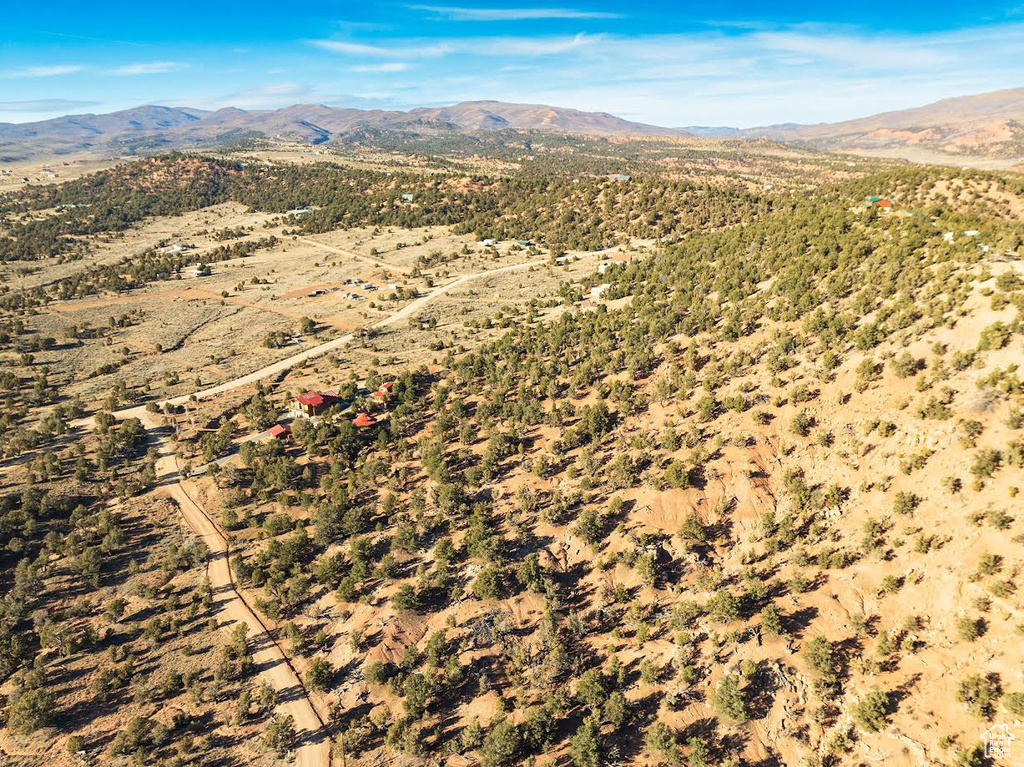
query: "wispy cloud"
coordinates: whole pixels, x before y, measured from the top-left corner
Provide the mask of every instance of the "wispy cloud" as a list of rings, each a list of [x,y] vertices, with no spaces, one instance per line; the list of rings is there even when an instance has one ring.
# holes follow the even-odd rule
[[[357,58],[410,58],[417,59],[438,58],[454,54],[470,54],[480,56],[548,56],[565,53],[597,43],[604,36],[579,33],[571,36],[548,36],[540,37],[518,36],[451,38],[439,41],[397,40],[389,44],[326,40],[309,41],[312,45],[331,52]]]
[[[169,73],[183,69],[185,65],[183,63],[174,61],[159,61],[157,62],[148,62],[127,64],[108,71],[111,74],[121,76],[134,76],[160,74]]]
[[[769,49],[809,56],[813,59],[823,59],[854,66],[861,66],[873,61],[890,69],[909,67],[933,67],[950,62],[949,55],[904,38],[882,36],[869,39],[861,35],[826,33],[820,34],[804,31],[785,32],[763,32],[751,36],[752,41]]]
[[[85,67],[78,65],[51,65],[47,66],[32,66],[0,72],[0,77],[12,79],[50,77],[70,74],[82,71]]]
[[[357,57],[408,58],[431,58],[444,56],[453,49],[448,45],[430,42],[414,43],[401,43],[394,45],[368,44],[349,41],[327,40],[313,40],[309,43],[328,52]]]
[[[410,67],[409,63],[401,62],[387,62],[379,64],[353,66],[348,70],[354,73],[395,73],[407,71]]]
[[[0,101],[0,112],[45,113],[60,113],[92,106],[97,106],[101,102],[82,100],[60,99],[35,99],[37,100],[13,101]]]
[[[562,8],[476,8],[426,5],[409,5],[408,9],[427,12],[451,21],[495,22],[502,21],[572,19],[612,19],[621,18],[621,14]]]
[[[582,33],[571,36],[557,36],[536,38],[524,37],[496,37],[467,40],[460,48],[466,52],[486,56],[550,56],[583,49],[593,45],[604,38],[600,35],[588,35]]]

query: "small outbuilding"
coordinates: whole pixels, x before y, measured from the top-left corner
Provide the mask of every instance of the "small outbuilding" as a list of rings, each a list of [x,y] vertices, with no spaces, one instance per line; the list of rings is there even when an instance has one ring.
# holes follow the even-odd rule
[[[356,427],[361,428],[371,427],[377,425],[378,421],[367,413],[365,412],[360,412],[352,422]]]
[[[272,439],[282,440],[291,436],[291,429],[289,425],[285,424],[276,424],[269,429],[268,430],[268,434]]]

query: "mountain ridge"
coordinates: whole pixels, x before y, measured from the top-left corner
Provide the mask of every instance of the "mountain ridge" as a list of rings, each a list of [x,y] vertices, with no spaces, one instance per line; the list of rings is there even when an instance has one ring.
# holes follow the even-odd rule
[[[329,106],[315,103],[295,104],[278,109],[246,110],[228,106],[214,111],[151,104],[110,113],[69,115],[31,123],[0,123],[0,160],[47,154],[59,155],[87,151],[120,154],[159,150],[210,147],[243,137],[312,144],[326,144],[367,129],[406,132],[413,134],[459,133],[468,134],[506,130],[600,137],[688,138],[777,141],[822,151],[886,155],[919,161],[963,164],[989,162],[1017,162],[1024,157],[1024,87],[944,99],[909,109],[889,111],[845,121],[813,124],[785,123],[747,128],[723,126],[662,127],[628,120],[606,112],[590,112],[541,104],[510,103],[492,100],[465,101],[446,106],[418,107],[406,111]]]
[[[477,132],[510,129],[596,136],[684,136],[679,130],[632,122],[604,112],[596,113],[544,105],[516,104],[494,101],[470,101],[444,107],[420,107],[408,111],[335,107],[319,104],[296,104],[276,110],[244,110],[231,106],[212,111],[152,104],[104,114],[69,115],[31,123],[0,123],[0,154],[36,154],[48,151],[58,155],[81,151],[119,152],[138,144],[148,148],[184,148],[211,144],[242,131],[270,139],[322,145],[351,131],[366,128],[427,131],[438,129]]]
[[[917,107],[888,111],[855,119],[831,123],[803,124],[787,123],[739,130],[735,137],[748,139],[759,138],[798,144],[821,150],[859,152],[884,152],[913,159],[913,153],[930,152],[955,157],[1024,158],[1024,88],[1014,88],[979,94],[946,98]]]

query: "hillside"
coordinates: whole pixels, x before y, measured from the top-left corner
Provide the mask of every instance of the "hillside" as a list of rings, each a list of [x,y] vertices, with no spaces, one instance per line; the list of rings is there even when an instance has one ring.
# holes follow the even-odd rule
[[[757,156],[710,144],[579,141],[531,147],[514,174],[442,169],[172,154],[136,160],[59,185],[28,187],[0,198],[0,456],[0,760],[27,765],[53,763],[370,764],[521,765],[986,765],[978,735],[1024,715],[1021,486],[1024,481],[1024,223],[1024,183],[1010,174],[878,164],[772,147]],[[320,108],[297,108],[290,119],[323,124]]]
[[[1024,157],[1024,87],[976,95],[944,99],[922,107],[885,113],[844,122],[813,125],[780,125],[742,130],[736,135],[748,138],[762,137],[787,142],[795,142],[819,149],[857,152],[870,151],[920,160],[922,150],[946,155],[946,159],[968,161],[973,158],[996,160],[1019,160]]]

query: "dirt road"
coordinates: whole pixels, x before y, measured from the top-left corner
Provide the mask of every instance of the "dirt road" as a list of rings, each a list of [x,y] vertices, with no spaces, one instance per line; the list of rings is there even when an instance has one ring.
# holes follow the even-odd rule
[[[325,767],[330,764],[330,741],[322,721],[307,696],[298,675],[279,646],[272,640],[265,627],[240,596],[234,585],[230,569],[230,549],[223,537],[206,514],[189,496],[180,482],[172,482],[166,489],[167,495],[176,502],[184,520],[193,531],[209,548],[208,576],[215,596],[215,606],[218,611],[218,621],[223,625],[245,624],[248,628],[249,644],[253,659],[262,679],[270,684],[278,693],[280,702],[276,710],[277,715],[289,715],[294,719],[297,736],[296,763],[299,767]]]
[[[366,256],[347,250],[323,243],[308,237],[298,237],[300,241],[318,248],[338,255],[342,255],[360,261],[370,263],[380,268],[408,275],[413,271],[410,267],[392,264],[375,258],[370,256]]]
[[[189,494],[181,481],[174,452],[168,439],[159,440],[159,457],[157,461],[157,493],[169,497],[177,506],[186,524],[209,549],[207,573],[213,593],[218,622],[222,625],[245,624],[248,628],[249,645],[255,665],[260,669],[260,676],[278,692],[279,702],[275,713],[289,715],[294,719],[297,737],[296,762],[297,767],[327,767],[330,763],[330,742],[323,720],[312,704],[298,674],[279,645],[273,640],[266,627],[236,588],[230,566],[231,545],[206,512]],[[147,414],[142,423],[160,433],[151,413]]]
[[[158,489],[177,504],[184,520],[209,548],[208,574],[217,601],[220,623],[242,622],[249,627],[250,646],[262,677],[280,693],[279,713],[293,716],[298,737],[296,753],[297,767],[325,767],[330,764],[330,742],[323,722],[286,655],[236,588],[230,568],[230,545],[207,513],[193,499],[182,484],[169,436],[160,429],[159,416],[148,412],[144,406],[137,406],[114,412],[117,418],[138,417],[148,430],[157,434],[159,457],[157,463]],[[350,333],[284,359],[243,376],[200,391],[170,399],[170,404],[183,404],[192,398],[205,399],[274,376],[345,345],[356,337]],[[407,319],[441,296],[473,280],[541,265],[548,262],[547,258],[464,275],[416,299],[370,327],[387,327]],[[82,420],[75,425],[90,427],[90,418]]]
[[[349,333],[295,354],[247,374],[211,387],[188,394],[178,396],[165,401],[173,405],[185,404],[193,399],[202,400],[276,376],[304,363],[345,346],[356,338],[356,333]],[[441,296],[473,280],[542,265],[548,262],[548,258],[500,267],[480,272],[466,274],[417,298],[387,317],[369,326],[373,328],[387,327],[407,319]],[[117,411],[113,414],[119,418],[140,417],[146,411],[143,405]]]

